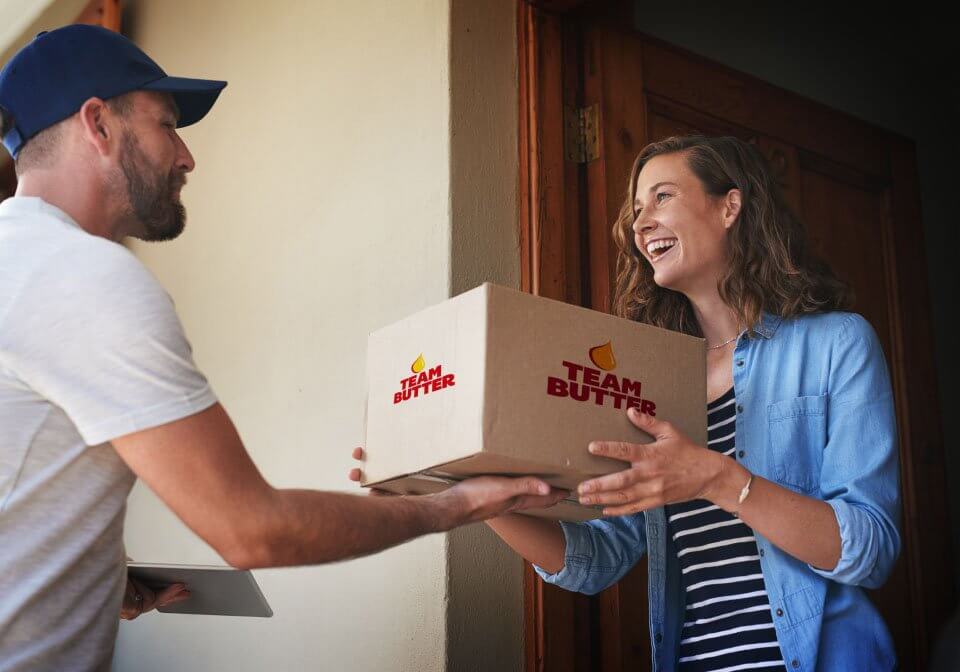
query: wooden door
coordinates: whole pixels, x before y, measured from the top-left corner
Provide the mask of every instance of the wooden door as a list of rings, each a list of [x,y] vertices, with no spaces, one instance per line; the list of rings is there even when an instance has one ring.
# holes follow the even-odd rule
[[[924,669],[931,642],[953,606],[953,593],[941,438],[913,142],[631,30],[630,2],[611,2],[521,8],[521,36],[528,54],[522,100],[537,97],[535,110],[526,104],[522,159],[537,169],[522,182],[527,188],[521,222],[535,223],[538,237],[524,249],[550,250],[526,265],[528,278],[550,278],[540,292],[600,310],[609,310],[615,257],[610,229],[625,195],[631,162],[645,144],[675,134],[733,135],[756,144],[768,158],[790,203],[805,223],[815,248],[858,295],[855,308],[872,323],[882,342],[893,379],[899,425],[904,509],[903,524],[904,550],[887,585],[871,594],[891,629],[903,669]],[[527,574],[528,670],[649,670],[645,563],[639,564],[622,582],[594,598],[564,594]],[[583,164],[556,163],[550,148],[560,141],[549,124],[558,116],[558,102],[567,107],[599,107],[599,157]]]

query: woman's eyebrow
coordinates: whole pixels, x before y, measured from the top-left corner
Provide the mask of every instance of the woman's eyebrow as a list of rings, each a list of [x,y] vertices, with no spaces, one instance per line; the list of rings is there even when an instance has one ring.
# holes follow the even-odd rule
[[[676,183],[671,182],[667,181],[661,181],[649,188],[649,193],[653,192],[657,189],[662,186],[667,185],[677,186]]]

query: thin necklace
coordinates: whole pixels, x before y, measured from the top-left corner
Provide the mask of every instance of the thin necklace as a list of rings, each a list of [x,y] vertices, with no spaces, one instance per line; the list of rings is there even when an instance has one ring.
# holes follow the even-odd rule
[[[727,345],[731,343],[736,340],[738,336],[736,335],[728,340],[722,343],[715,345],[711,346],[707,346],[706,350],[711,350],[718,349]]]

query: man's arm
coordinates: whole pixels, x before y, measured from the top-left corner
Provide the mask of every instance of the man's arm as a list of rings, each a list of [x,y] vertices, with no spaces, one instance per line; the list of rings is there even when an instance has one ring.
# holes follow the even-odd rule
[[[563,492],[551,492],[548,485],[534,478],[509,479],[486,477],[469,480],[439,494],[426,496],[378,498],[308,490],[276,490],[266,482],[250,458],[230,418],[219,403],[206,410],[178,421],[113,439],[113,445],[123,460],[191,529],[215,549],[230,565],[241,568],[302,565],[345,559],[379,551],[415,537],[518,510],[553,505],[563,497]]]

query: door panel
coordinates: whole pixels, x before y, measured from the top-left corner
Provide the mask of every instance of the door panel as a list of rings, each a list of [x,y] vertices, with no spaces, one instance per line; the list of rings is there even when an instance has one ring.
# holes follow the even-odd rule
[[[635,155],[646,143],[676,134],[733,135],[755,144],[769,161],[787,201],[806,226],[814,249],[856,293],[856,309],[874,325],[890,364],[898,412],[904,506],[903,553],[886,585],[870,594],[892,630],[902,669],[924,669],[930,643],[954,602],[944,513],[943,452],[933,364],[913,150],[908,141],[761,81],[632,31],[629,2],[581,2],[576,10],[552,15],[563,24],[562,34],[578,46],[579,62],[565,65],[583,79],[575,97],[560,101],[563,105],[599,106],[600,158],[566,173],[580,200],[579,274],[586,292],[561,298],[602,310],[610,308],[616,255],[609,234],[626,192],[626,181]],[[595,598],[566,599],[563,631],[577,640],[563,639],[561,658],[543,646],[537,669],[649,670],[646,569],[643,562],[618,583]],[[559,618],[546,609],[540,620],[531,617],[527,633],[541,633]]]

